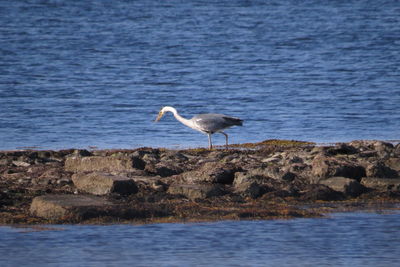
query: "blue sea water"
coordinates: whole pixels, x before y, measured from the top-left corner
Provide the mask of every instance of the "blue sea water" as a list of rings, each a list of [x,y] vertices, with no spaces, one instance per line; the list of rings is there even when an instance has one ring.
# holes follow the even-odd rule
[[[43,231],[27,228],[0,227],[0,265],[4,267],[13,266],[217,266],[352,266],[357,267],[400,266],[400,212],[386,214],[368,213],[360,213],[338,213],[327,218],[263,221],[250,221],[185,224],[155,224],[138,226],[130,225],[95,226],[54,225]]]
[[[182,0],[94,1],[31,0],[11,1],[0,0],[0,149],[35,147],[43,149],[57,149],[74,147],[131,148],[142,146],[195,147],[207,145],[207,137],[181,125],[170,114],[157,124],[153,123],[159,109],[166,105],[175,106],[183,116],[190,117],[199,113],[217,112],[245,119],[245,125],[228,130],[232,143],[255,142],[273,138],[305,140],[319,142],[334,142],[358,139],[399,140],[400,118],[400,3],[395,0],[306,1],[217,0]],[[224,135],[215,135],[215,141],[221,145],[224,141]]]

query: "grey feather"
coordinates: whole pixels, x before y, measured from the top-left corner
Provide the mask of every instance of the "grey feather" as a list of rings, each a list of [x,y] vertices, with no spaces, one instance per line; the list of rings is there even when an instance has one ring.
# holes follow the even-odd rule
[[[231,117],[221,114],[201,114],[194,116],[192,119],[201,130],[208,133],[213,133],[218,132],[235,125],[242,126],[243,120],[239,119],[240,118]]]

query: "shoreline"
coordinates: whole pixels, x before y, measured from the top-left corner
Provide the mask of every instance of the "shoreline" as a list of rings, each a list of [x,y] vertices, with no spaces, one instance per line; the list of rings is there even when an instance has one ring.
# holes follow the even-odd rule
[[[233,145],[227,150],[220,147],[210,151],[203,148],[181,149],[150,148],[89,150],[81,149],[0,151],[0,225],[39,224],[88,224],[198,222],[229,220],[254,220],[320,217],[327,213],[339,211],[355,211],[367,208],[379,210],[388,205],[395,209],[400,209],[400,144],[382,141],[360,140],[329,145],[287,140],[266,140],[261,142]]]

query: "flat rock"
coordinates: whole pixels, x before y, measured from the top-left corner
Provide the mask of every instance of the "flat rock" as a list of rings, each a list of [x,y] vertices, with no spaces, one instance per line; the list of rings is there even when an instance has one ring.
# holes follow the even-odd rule
[[[106,173],[100,172],[87,173],[89,174],[81,173],[77,173],[72,176],[72,180],[74,184],[78,189],[83,191],[89,193],[97,195],[105,195],[111,193],[117,193],[125,195],[130,194],[137,193],[138,189],[135,181],[127,177],[122,176],[118,176]]]
[[[80,220],[106,215],[113,206],[113,204],[100,198],[92,196],[76,195],[45,195],[34,198],[31,204],[30,211],[32,215],[51,220]]]
[[[364,192],[365,192],[365,187],[362,185],[356,180],[344,177],[331,177],[325,180],[321,180],[319,183],[324,185],[336,191],[341,192],[345,194],[350,196],[355,197],[359,195]]]
[[[101,172],[101,171],[110,172],[127,172],[134,171],[138,169],[144,169],[145,163],[141,159],[137,157],[123,156],[92,156],[88,157],[68,157],[65,162],[65,166],[64,167],[66,171],[75,172],[92,172],[96,171]]]
[[[398,178],[385,178],[367,177],[363,177],[360,183],[366,187],[381,191],[389,191],[387,190],[394,191],[400,191],[400,179]]]
[[[171,184],[168,190],[168,193],[176,195],[183,195],[192,200],[199,199],[210,198],[208,197],[219,196],[223,195],[226,193],[224,189],[219,185],[193,184]]]

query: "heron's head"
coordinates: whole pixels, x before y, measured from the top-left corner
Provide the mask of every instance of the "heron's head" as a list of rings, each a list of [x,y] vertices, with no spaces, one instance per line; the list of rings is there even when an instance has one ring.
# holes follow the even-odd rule
[[[155,122],[159,121],[164,115],[167,112],[172,112],[175,116],[177,113],[177,112],[175,108],[168,106],[166,106],[162,108],[158,114],[157,118],[156,118]]]
[[[155,122],[157,122],[163,117],[165,113],[163,109],[161,109],[158,114],[157,118],[156,118]]]

